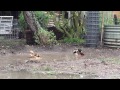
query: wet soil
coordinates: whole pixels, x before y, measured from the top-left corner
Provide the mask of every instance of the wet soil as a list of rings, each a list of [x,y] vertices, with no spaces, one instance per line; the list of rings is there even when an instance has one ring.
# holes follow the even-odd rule
[[[5,49],[5,48],[0,50],[0,79],[45,79],[116,79],[120,78],[120,51],[119,49],[101,48],[90,48],[79,46],[64,45],[44,46],[30,46],[27,45],[23,46],[16,46],[12,48]],[[29,57],[29,50],[32,50],[40,55],[42,59],[38,60],[31,60]],[[76,58],[73,54],[73,50],[77,48],[81,48],[82,49],[85,56],[82,57],[82,56]]]

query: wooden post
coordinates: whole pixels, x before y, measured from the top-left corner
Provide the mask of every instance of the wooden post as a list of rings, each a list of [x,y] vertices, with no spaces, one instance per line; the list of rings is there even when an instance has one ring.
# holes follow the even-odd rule
[[[103,39],[104,27],[104,11],[102,11],[102,22],[101,35],[101,47],[103,44]]]
[[[71,12],[69,10],[68,12],[68,18],[72,17],[71,16]],[[71,20],[69,20],[69,27],[71,24]]]

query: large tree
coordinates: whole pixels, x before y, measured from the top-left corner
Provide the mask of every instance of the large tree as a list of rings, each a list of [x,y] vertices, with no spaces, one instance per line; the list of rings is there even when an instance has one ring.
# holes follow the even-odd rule
[[[38,31],[39,27],[40,28],[42,27],[39,25],[37,20],[36,19],[33,11],[23,11],[23,13],[25,20],[27,24],[31,31],[32,29],[33,32]]]
[[[47,44],[51,43],[54,38],[55,37],[50,37],[53,35],[51,34],[53,33],[49,32],[42,27],[41,26],[35,15],[34,11],[23,11],[23,14],[28,27],[29,27],[30,30],[34,32],[37,39],[38,42],[39,40],[39,43],[43,44]]]

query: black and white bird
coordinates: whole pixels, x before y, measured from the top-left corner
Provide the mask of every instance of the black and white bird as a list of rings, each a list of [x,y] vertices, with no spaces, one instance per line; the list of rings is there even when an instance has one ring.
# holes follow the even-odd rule
[[[74,50],[73,53],[74,55],[78,56],[79,55],[84,56],[84,54],[81,49],[76,49],[78,50]]]

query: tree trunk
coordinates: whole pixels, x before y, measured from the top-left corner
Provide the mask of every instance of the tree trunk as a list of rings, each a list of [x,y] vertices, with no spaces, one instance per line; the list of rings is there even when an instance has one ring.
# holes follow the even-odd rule
[[[31,32],[33,32],[33,33],[38,32],[39,28],[40,28],[40,26],[36,19],[33,11],[23,11],[23,15],[24,15],[24,17],[27,24],[28,25],[28,27],[31,30]],[[27,39],[27,37],[26,37],[26,40],[27,42],[33,42],[34,45],[35,41],[32,40],[36,40],[33,38],[34,37],[34,35],[31,36],[31,35],[28,35],[27,31],[26,31],[26,36],[29,36],[29,38]],[[30,32],[30,31],[29,32]]]
[[[43,29],[39,23],[35,16],[34,11],[23,11],[23,14],[26,22],[31,31],[33,31],[36,35],[38,37],[39,41],[41,44],[45,44],[49,41],[49,37],[40,32],[40,30],[44,30]]]
[[[37,31],[37,29],[34,24],[33,12],[31,11],[23,11],[23,13],[25,20],[27,24],[31,31],[32,30],[33,32]]]

